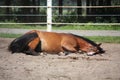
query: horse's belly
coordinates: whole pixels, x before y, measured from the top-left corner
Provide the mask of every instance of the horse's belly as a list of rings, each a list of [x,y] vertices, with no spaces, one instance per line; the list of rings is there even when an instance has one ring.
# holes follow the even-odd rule
[[[51,47],[49,50],[49,48],[44,51],[50,53],[55,53],[55,54],[60,52],[62,51],[58,48],[52,49]]]
[[[41,40],[41,48],[43,52],[54,53],[58,53],[62,51],[61,45],[60,42],[56,42],[52,41],[49,42],[44,40]]]
[[[59,46],[50,46],[50,45],[46,47],[42,50],[45,52],[52,53],[58,53],[62,51],[61,47]]]

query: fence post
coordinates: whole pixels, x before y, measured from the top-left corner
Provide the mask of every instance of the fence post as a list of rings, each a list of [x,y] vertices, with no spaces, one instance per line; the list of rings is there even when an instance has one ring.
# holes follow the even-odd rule
[[[50,31],[48,32],[52,31],[52,0],[47,0],[47,31]]]

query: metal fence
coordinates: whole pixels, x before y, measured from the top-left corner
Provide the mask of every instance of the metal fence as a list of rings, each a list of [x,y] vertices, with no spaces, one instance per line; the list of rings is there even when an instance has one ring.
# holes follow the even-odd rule
[[[0,6],[0,8],[46,8],[46,14],[42,15],[38,14],[0,14],[0,16],[20,16],[18,17],[23,16],[31,16],[35,17],[36,15],[36,17],[41,16],[46,17],[46,21],[44,22],[36,22],[32,23],[34,22],[28,22],[30,23],[26,22],[22,23],[16,22],[15,23],[9,22],[0,22],[0,24],[43,24],[47,25],[47,31],[51,31],[52,29],[52,25],[54,24],[67,25],[65,24],[70,25],[87,25],[85,24],[94,25],[120,25],[120,23],[83,23],[85,22],[79,23],[77,23],[73,22],[75,23],[69,22],[70,23],[66,22],[68,23],[64,22],[51,22],[53,21],[52,18],[52,17],[57,16],[64,16],[62,17],[67,16],[65,17],[74,16],[85,16],[83,15],[53,15],[52,13],[52,9],[59,8],[61,8],[66,9],[67,8],[68,9],[77,8],[75,9],[79,8],[83,8],[90,9],[88,8],[92,9],[93,7],[93,9],[97,8],[101,9],[99,8],[120,8],[120,6],[52,6],[52,1],[51,0],[47,0],[47,6]],[[102,14],[98,15],[94,14],[95,15],[84,15],[86,16],[90,16],[91,17],[95,16],[110,17],[108,16],[112,17],[112,16],[116,17],[120,17],[120,14],[111,14],[113,15],[109,14],[105,14],[104,16],[104,14],[100,15]]]

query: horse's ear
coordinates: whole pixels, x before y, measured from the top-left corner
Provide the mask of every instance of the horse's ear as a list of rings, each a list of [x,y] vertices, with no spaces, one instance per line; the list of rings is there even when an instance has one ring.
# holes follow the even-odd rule
[[[101,46],[102,43],[98,43],[100,44],[96,44],[99,46]]]

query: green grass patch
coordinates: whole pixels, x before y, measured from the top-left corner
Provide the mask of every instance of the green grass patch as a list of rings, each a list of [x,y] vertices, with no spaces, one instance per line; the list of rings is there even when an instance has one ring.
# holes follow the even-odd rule
[[[0,33],[0,37],[5,38],[16,38],[22,35],[23,34],[12,34],[4,33]]]
[[[85,37],[93,41],[98,42],[111,43],[120,43],[120,36],[87,36]]]
[[[98,42],[111,43],[120,43],[120,37],[118,36],[84,36],[87,38],[93,41]],[[22,35],[23,34],[12,34],[4,33],[0,33],[0,37],[7,38],[16,38]]]
[[[42,25],[29,25],[17,24],[0,24],[0,28],[5,28],[18,29],[46,29],[46,26]]]
[[[53,26],[53,29],[58,30],[120,30],[120,26],[113,26],[107,25],[109,26],[105,25],[100,25],[102,26],[98,25],[87,25],[81,26],[75,25],[77,26],[73,25],[74,26],[70,25],[65,25],[67,26]]]
[[[53,30],[120,30],[120,26],[116,25],[117,26],[113,25],[85,25],[81,26],[75,25],[53,25]],[[46,30],[47,26],[46,28],[46,25],[30,25],[16,24],[8,24],[10,25],[6,24],[0,24],[0,28],[11,28],[24,29],[41,29]]]

